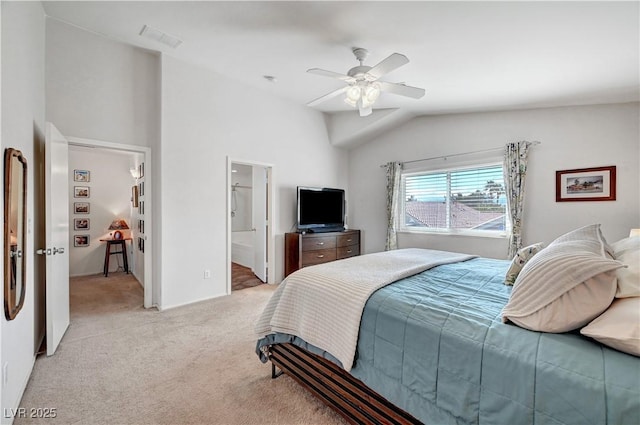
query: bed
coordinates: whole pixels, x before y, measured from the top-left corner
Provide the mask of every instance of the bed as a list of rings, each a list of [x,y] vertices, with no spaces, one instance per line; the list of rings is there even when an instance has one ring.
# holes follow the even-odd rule
[[[262,361],[272,360],[274,378],[277,368],[293,377],[352,423],[501,424],[640,424],[640,358],[610,348],[582,335],[577,331],[558,333],[534,332],[503,321],[502,312],[511,295],[512,287],[503,284],[510,261],[454,255],[437,261],[426,261],[421,267],[405,266],[398,279],[391,276],[374,284],[361,312],[353,357],[343,354],[342,343],[317,337],[321,332],[292,324],[264,327],[264,320],[272,324],[276,315],[273,305],[267,307],[256,329],[260,335],[256,350]],[[385,256],[403,255],[399,254],[369,254],[369,259],[351,259],[314,267],[301,282],[285,280],[276,293],[288,291],[287,286],[311,286],[305,279],[316,279],[316,289],[338,294],[325,301],[331,305],[341,298],[350,297],[354,289],[342,289],[356,275],[372,268],[371,262],[385,262]],[[412,256],[442,256],[440,251],[410,250]],[[360,269],[341,281],[334,267],[344,270]],[[274,305],[288,303],[274,294]],[[312,320],[321,321],[323,314],[314,311]],[[329,315],[340,315],[341,306]],[[328,331],[340,333],[342,329],[333,328]]]

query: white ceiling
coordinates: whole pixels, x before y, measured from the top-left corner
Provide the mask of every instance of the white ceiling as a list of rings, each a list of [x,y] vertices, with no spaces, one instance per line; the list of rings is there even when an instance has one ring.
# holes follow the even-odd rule
[[[307,69],[317,67],[341,73],[358,64],[350,50],[354,46],[367,48],[371,53],[365,64],[373,65],[395,51],[407,55],[411,62],[382,79],[426,88],[426,95],[418,101],[384,93],[376,104],[377,108],[398,108],[412,115],[616,102],[639,101],[640,77],[639,2],[432,2],[422,1],[400,2],[359,1],[355,2],[296,1],[292,2],[199,1],[193,2],[144,1],[140,2],[44,1],[47,15],[126,43],[161,52],[211,69],[220,74],[302,104],[342,86],[340,81],[306,73]],[[145,24],[182,39],[183,44],[175,50],[138,35]],[[339,97],[315,108],[325,113],[351,110]],[[276,76],[277,84],[266,81],[262,75]]]

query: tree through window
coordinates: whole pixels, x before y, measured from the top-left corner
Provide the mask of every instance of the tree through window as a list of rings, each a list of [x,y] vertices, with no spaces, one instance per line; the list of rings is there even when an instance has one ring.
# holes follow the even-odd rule
[[[407,173],[402,176],[402,187],[404,195],[404,201],[401,206],[402,226],[405,230],[420,230],[451,231],[468,230],[489,231],[503,233],[506,228],[506,202],[502,164],[496,164],[471,168],[443,170],[431,172]]]

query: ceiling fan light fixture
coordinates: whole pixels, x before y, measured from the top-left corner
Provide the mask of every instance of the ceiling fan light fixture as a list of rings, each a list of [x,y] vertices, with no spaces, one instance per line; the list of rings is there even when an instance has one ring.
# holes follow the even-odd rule
[[[357,105],[357,101],[354,101],[347,97],[344,100],[345,103],[352,107],[356,107]]]
[[[364,106],[369,106],[373,104],[378,98],[380,94],[380,84],[373,83],[365,87],[362,91],[362,101]]]
[[[361,96],[362,91],[360,87],[356,85],[351,85],[346,92],[346,98],[353,102],[355,104]]]

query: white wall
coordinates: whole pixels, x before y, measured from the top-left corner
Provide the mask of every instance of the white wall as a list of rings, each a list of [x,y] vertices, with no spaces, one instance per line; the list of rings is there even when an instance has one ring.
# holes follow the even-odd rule
[[[46,116],[64,135],[90,139],[153,147],[158,135],[158,118],[157,114],[159,58],[155,53],[114,41],[66,24],[51,18],[46,19]]]
[[[363,229],[364,252],[383,251],[386,233],[385,176],[379,165],[395,160],[404,161],[499,147],[510,141],[537,140],[542,144],[532,147],[526,185],[527,189],[523,238],[525,244],[541,241],[549,242],[561,234],[583,225],[600,222],[605,236],[611,242],[627,236],[630,228],[640,226],[640,178],[639,105],[635,103],[450,115],[415,118],[403,126],[351,151],[349,164],[350,212],[350,227]],[[617,200],[610,202],[555,202],[555,170],[617,165]],[[399,234],[399,247],[415,246],[471,253],[497,258],[505,258],[507,251],[507,240],[501,239],[478,238],[459,236],[419,235]]]
[[[2,412],[17,408],[34,363],[35,292],[34,267],[34,171],[38,165],[36,155],[43,141],[44,127],[44,71],[45,36],[44,31],[44,12],[40,2],[1,2],[2,95],[1,140],[2,149],[12,147],[21,150],[27,159],[28,173],[27,215],[28,229],[25,253],[26,269],[26,289],[24,306],[15,319],[9,322],[2,316],[0,329],[1,341],[0,364],[8,366],[8,372],[0,381],[7,380],[7,385],[1,388],[1,402]],[[1,419],[2,423],[10,423],[12,419],[3,414]]]
[[[163,307],[169,307],[225,294],[226,270],[226,222],[227,218],[226,191],[226,158],[257,161],[273,164],[276,188],[276,219],[274,230],[277,236],[275,250],[276,280],[281,280],[283,275],[283,233],[290,231],[295,221],[295,189],[297,185],[347,187],[347,152],[329,145],[323,117],[317,112],[303,106],[296,105],[255,89],[238,84],[211,71],[163,55],[162,66],[162,221],[162,280]],[[212,270],[212,279],[203,279],[204,269]]]
[[[152,174],[144,176],[159,182],[160,142],[160,56],[156,53],[127,45],[63,23],[51,18],[46,18],[46,118],[55,124],[62,133],[69,136],[123,144],[151,147]],[[153,229],[145,226],[145,233],[149,236],[160,233],[161,211],[159,185],[153,183]],[[161,249],[158,238],[152,238],[154,264],[153,303],[159,303],[160,292],[159,255]],[[135,271],[138,279],[142,279],[142,272]]]
[[[69,150],[69,196],[70,238],[69,242],[70,260],[69,270],[70,276],[78,276],[102,273],[105,255],[105,243],[99,240],[110,237],[109,225],[115,218],[124,218],[131,229],[138,224],[131,219],[138,214],[133,214],[131,201],[132,187],[136,182],[130,172],[130,168],[135,168],[137,162],[136,155],[131,153],[71,146]],[[90,170],[90,181],[86,183],[74,182],[73,177],[75,169]],[[90,235],[90,245],[86,247],[74,247],[74,235],[85,234]],[[74,214],[74,202],[90,202],[90,214]],[[74,190],[75,186],[88,186],[90,190],[90,198],[74,198]],[[90,230],[74,230],[74,219],[88,218],[90,222]],[[127,246],[129,266],[134,270],[133,243],[127,241]],[[119,261],[122,265],[121,255],[112,255],[110,262],[110,271],[116,271]],[[124,236],[130,236],[132,231],[123,231]]]

